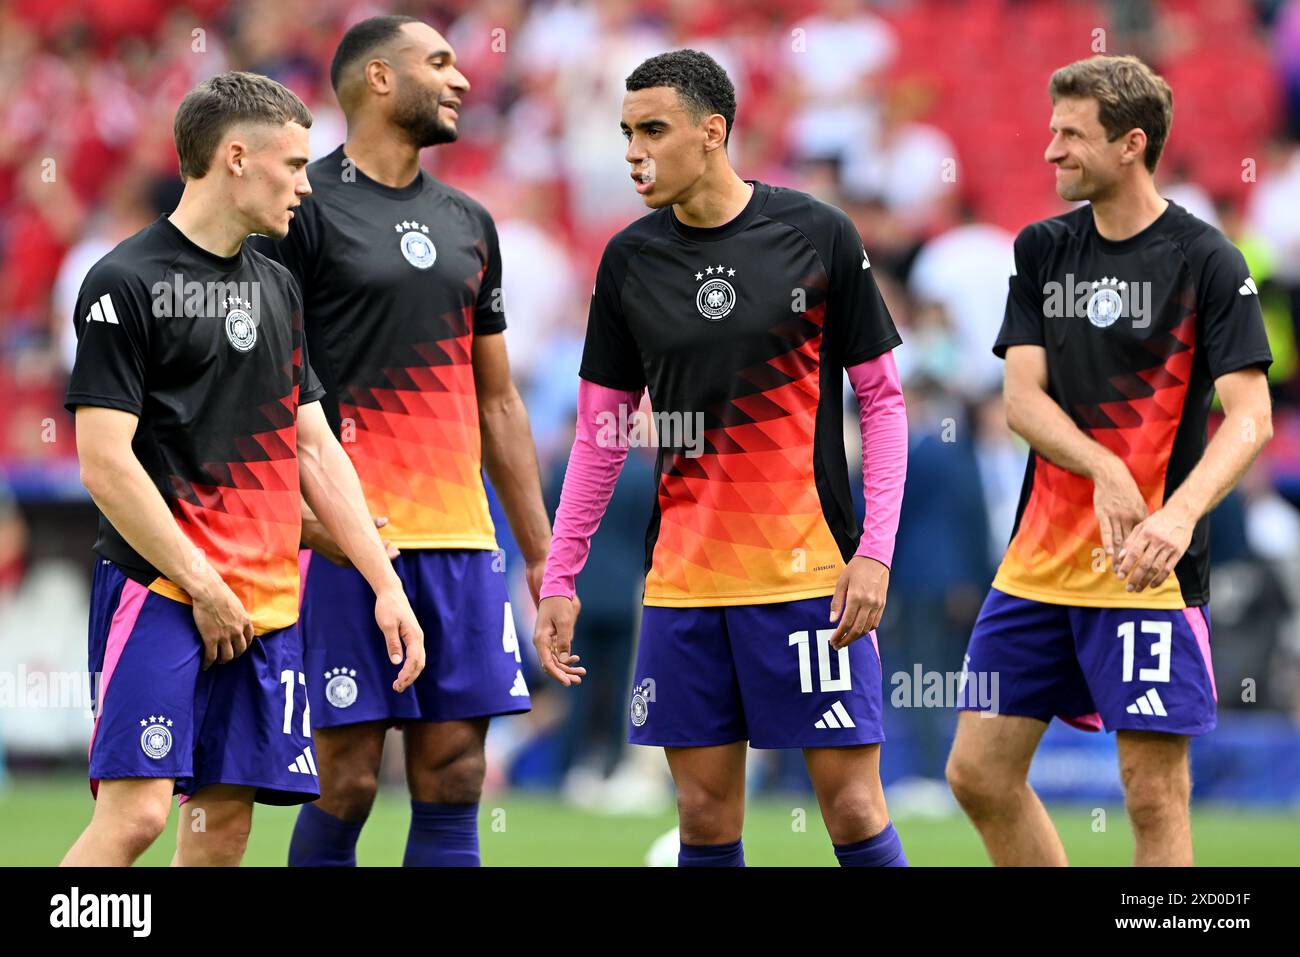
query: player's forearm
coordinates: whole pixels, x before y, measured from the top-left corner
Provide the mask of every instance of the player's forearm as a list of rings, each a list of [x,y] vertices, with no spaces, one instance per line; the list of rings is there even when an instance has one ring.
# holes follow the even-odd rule
[[[1008,391],[1005,396],[1008,426],[1028,442],[1036,453],[1057,465],[1083,477],[1095,480],[1101,473],[1116,466],[1125,467],[1119,457],[1085,434],[1056,402],[1041,388],[1027,387]]]
[[[480,429],[483,445],[483,465],[506,514],[513,536],[525,560],[530,563],[544,561],[550,547],[551,529],[541,491],[539,466],[526,410],[518,392],[511,388],[508,395],[500,400],[480,403]]]
[[[598,528],[626,459],[628,447],[625,435],[614,441],[601,441],[608,433],[607,422],[629,421],[640,401],[640,393],[613,390],[582,379],[579,389],[576,435],[567,466],[540,595],[542,599],[555,596],[574,597],[576,577],[585,564],[592,539]],[[627,410],[621,418],[618,414],[620,404]]]
[[[859,402],[864,488],[865,513],[862,537],[854,555],[874,559],[887,567],[891,566],[905,483],[908,445],[906,409],[901,386],[892,354],[888,352],[869,361],[851,367],[846,371]]]
[[[311,441],[303,442],[300,429],[299,456],[300,485],[304,502],[340,549],[378,594],[386,590],[402,587],[368,511],[361,486],[351,462],[333,435],[326,430],[324,435],[313,436]]]
[[[1241,479],[1272,436],[1271,413],[1266,408],[1228,414],[1209,443],[1202,458],[1164,506],[1184,512],[1195,522],[1216,506]]]
[[[192,543],[181,530],[160,493],[135,455],[129,451],[90,451],[83,448],[81,452],[81,476],[96,505],[127,543],[154,568],[193,598],[201,598],[219,578],[203,551]]]

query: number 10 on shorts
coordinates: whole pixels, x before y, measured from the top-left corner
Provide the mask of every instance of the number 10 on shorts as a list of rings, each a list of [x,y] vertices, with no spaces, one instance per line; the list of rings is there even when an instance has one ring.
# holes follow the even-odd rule
[[[817,641],[820,691],[824,693],[851,690],[850,660],[848,646],[838,649],[837,661],[838,678],[832,674],[830,641],[835,629],[823,629],[816,632]],[[789,645],[798,647],[801,693],[813,693],[810,647],[810,632],[805,630],[789,634]]]

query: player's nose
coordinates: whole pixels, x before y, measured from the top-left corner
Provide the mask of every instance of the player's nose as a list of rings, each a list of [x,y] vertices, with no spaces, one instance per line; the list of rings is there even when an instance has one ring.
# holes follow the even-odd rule
[[[1054,136],[1049,143],[1045,151],[1044,158],[1046,162],[1054,164],[1059,162],[1065,158],[1066,153],[1061,144],[1061,138],[1059,134]]]
[[[447,82],[448,86],[459,93],[464,93],[469,91],[471,86],[466,76],[456,68],[452,67]]]

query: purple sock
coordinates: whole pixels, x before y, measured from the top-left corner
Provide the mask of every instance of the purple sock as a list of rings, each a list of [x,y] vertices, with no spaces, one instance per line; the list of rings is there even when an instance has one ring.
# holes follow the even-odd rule
[[[909,866],[902,847],[900,839],[891,821],[883,831],[871,838],[851,844],[843,845],[834,845],[834,851],[841,867],[904,867]]]
[[[715,845],[689,845],[685,843],[680,844],[678,867],[745,867],[742,840],[739,839],[731,843]]]
[[[481,865],[477,829],[478,803],[464,804],[425,803],[411,800],[412,816],[403,867],[477,867]]]
[[[366,819],[352,822],[339,819],[321,809],[314,802],[302,805],[294,827],[288,854],[288,865],[295,867],[356,867],[355,846]]]

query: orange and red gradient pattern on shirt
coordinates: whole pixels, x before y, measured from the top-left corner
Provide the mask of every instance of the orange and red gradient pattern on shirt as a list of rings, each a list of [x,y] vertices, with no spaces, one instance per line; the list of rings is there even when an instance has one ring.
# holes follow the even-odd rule
[[[1083,606],[1173,608],[1185,607],[1176,574],[1172,573],[1161,586],[1128,593],[1101,550],[1100,531],[1094,508],[1092,481],[1037,457],[1031,495],[992,587],[1031,600]],[[1112,378],[1111,385],[1127,398],[1076,410],[1088,435],[1123,460],[1133,476],[1150,514],[1163,506],[1167,469],[1193,366],[1196,320],[1193,312],[1163,339],[1153,340],[1152,347],[1169,353],[1152,357],[1161,363],[1148,369]]]
[[[481,473],[481,448],[476,387],[471,359],[472,332],[411,347],[426,364],[385,367],[381,377],[388,385],[380,387],[350,386],[340,391],[340,441],[354,464],[372,515],[389,517],[382,536],[399,547],[497,548]],[[467,307],[461,328],[470,328],[472,309]]]
[[[188,482],[173,475],[172,513],[188,539],[237,596],[251,619],[256,633],[262,634],[292,625],[298,619],[298,552],[301,535],[300,487],[296,440],[297,384],[289,396],[251,412],[278,427],[236,440],[237,461],[205,465],[206,472],[218,480],[211,483]],[[190,598],[172,582],[159,577],[150,586],[151,590],[188,604]],[[300,369],[301,349],[294,350],[293,369]]]
[[[787,351],[739,373],[756,391],[736,397],[716,412],[724,425],[704,430],[704,454],[692,459],[679,450],[665,466],[658,487],[660,522],[645,594],[647,605],[686,606],[787,601],[832,594],[844,561],[824,517],[814,478],[814,438],[820,390],[820,350],[825,306],[818,305],[773,332],[790,344]]]

